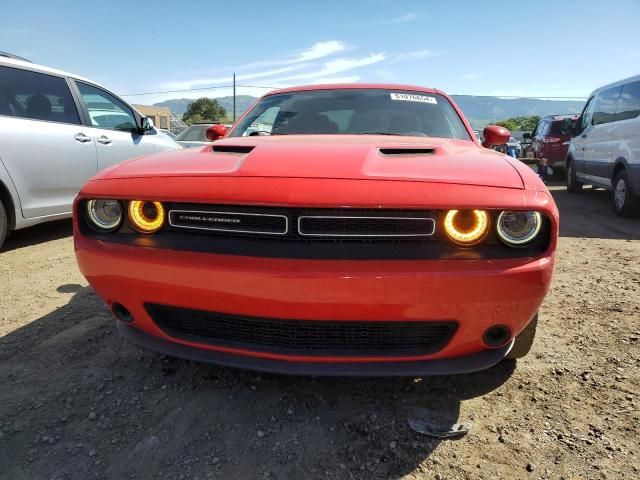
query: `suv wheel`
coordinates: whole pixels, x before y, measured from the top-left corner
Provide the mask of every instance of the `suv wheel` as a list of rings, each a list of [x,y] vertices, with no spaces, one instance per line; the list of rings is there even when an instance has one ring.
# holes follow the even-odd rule
[[[640,212],[640,198],[633,193],[630,187],[630,184],[626,170],[621,170],[616,176],[613,182],[613,191],[614,209],[616,214],[623,217],[630,216],[637,216]]]
[[[538,317],[538,313],[532,318],[527,326],[516,336],[514,344],[512,348],[505,358],[509,359],[516,359],[521,358],[527,355],[532,347],[536,332]]]
[[[8,220],[6,212],[2,201],[0,201],[0,249],[3,244],[7,234],[8,228]]]
[[[577,180],[575,168],[571,159],[567,164],[566,180],[567,190],[571,193],[577,193],[582,190],[583,184]]]

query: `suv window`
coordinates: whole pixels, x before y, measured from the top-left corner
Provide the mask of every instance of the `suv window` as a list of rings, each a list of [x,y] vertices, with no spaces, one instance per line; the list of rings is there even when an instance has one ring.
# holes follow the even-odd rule
[[[88,112],[91,125],[94,127],[114,130],[133,131],[137,130],[135,118],[131,109],[123,102],[118,99],[114,96],[96,87],[80,82],[76,82]]]
[[[555,136],[562,136],[562,125],[563,121],[561,120],[555,120],[551,122],[551,127],[549,133],[550,135]]]
[[[206,124],[204,125],[194,125],[190,126],[186,129],[176,136],[176,140],[181,141],[200,141],[204,142],[208,141],[206,135],[206,131],[210,124]]]
[[[616,107],[621,90],[622,87],[615,87],[606,90],[598,94],[595,100],[594,110],[592,124],[597,125],[615,121],[616,111]]]
[[[64,78],[3,66],[0,69],[0,115],[63,123],[80,124],[79,116],[72,95]]]
[[[594,107],[595,101],[593,97],[588,100],[586,105],[580,118],[581,124],[581,131],[583,131],[590,125]]]
[[[542,120],[538,125],[538,126],[536,130],[536,134],[537,136],[541,136],[546,135],[549,122],[546,120]]]
[[[640,81],[635,81],[637,82],[630,83],[624,86],[620,95],[616,111],[616,120],[625,120],[635,118],[640,115]]]

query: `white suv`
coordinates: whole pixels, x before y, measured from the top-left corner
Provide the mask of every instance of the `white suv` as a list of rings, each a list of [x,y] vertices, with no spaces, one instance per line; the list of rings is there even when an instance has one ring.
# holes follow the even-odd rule
[[[581,115],[573,124],[572,137],[567,156],[567,187],[569,192],[578,192],[586,184],[613,190],[614,208],[617,214],[623,216],[632,216],[640,213],[640,75],[596,89],[589,98]]]
[[[125,102],[96,83],[74,75],[35,64],[0,52],[0,248],[8,231],[71,216],[73,200],[82,185],[100,170],[133,157],[182,148],[167,135],[159,134],[146,118]]]

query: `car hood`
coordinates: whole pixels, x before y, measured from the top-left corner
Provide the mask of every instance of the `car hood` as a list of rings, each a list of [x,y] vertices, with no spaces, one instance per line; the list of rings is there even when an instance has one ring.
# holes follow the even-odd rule
[[[325,178],[363,180],[400,180],[489,186],[524,189],[521,176],[505,155],[481,147],[470,141],[415,137],[359,135],[285,135],[273,136],[225,138],[203,148],[195,148],[143,157],[116,166],[102,173],[102,179],[141,177],[239,176],[252,177]]]

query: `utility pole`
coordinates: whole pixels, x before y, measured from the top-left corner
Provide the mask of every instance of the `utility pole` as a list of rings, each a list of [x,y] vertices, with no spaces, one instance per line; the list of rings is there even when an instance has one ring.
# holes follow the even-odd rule
[[[236,75],[234,72],[233,77],[233,121],[235,124],[236,116]]]

